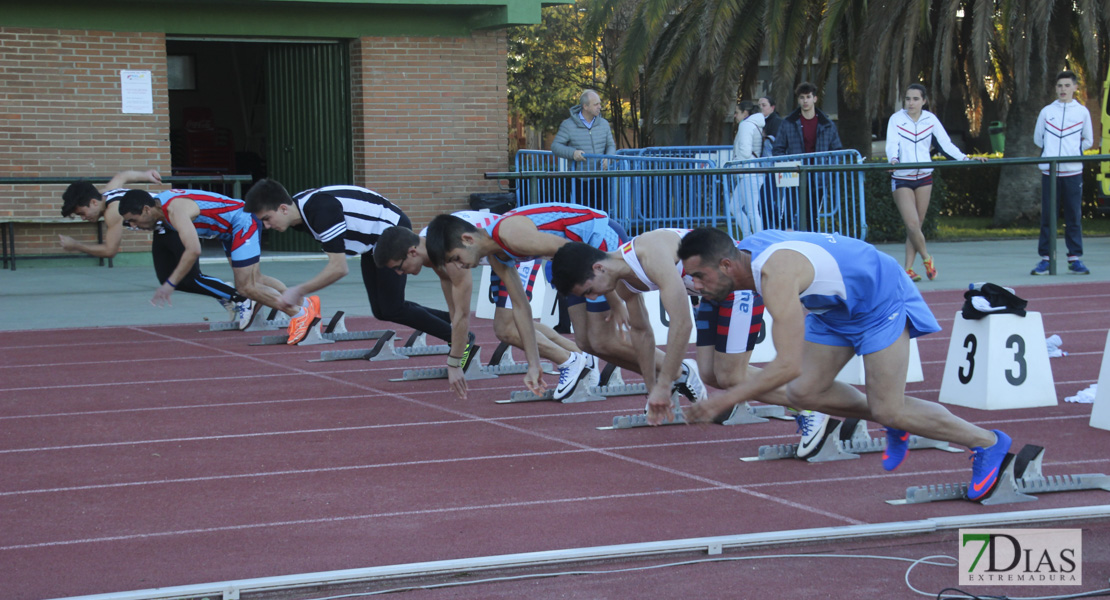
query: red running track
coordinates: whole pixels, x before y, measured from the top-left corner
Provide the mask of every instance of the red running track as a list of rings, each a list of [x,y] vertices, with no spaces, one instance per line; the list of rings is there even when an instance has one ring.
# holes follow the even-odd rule
[[[456,400],[441,381],[392,383],[404,368],[442,365],[442,356],[387,362],[309,363],[323,349],[358,347],[359,342],[309,347],[250,347],[262,333],[199,333],[196,325],[33,331],[5,337],[0,350],[0,598],[24,600],[445,559],[707,536],[920,519],[928,517],[1105,504],[1110,497],[1099,491],[1043,495],[1038,502],[991,507],[958,501],[896,508],[883,501],[903,496],[906,486],[964,481],[970,472],[967,455],[917,450],[895,474],[883,473],[877,456],[820,465],[791,460],[744,463],[738,457],[755,455],[759,445],[796,442],[793,423],[598,431],[615,416],[642,411],[642,396],[578,405],[493,403],[522,387],[518,375],[471,383],[471,399]],[[1020,444],[1044,445],[1047,475],[1110,472],[1110,433],[1088,427],[1090,405],[1065,404],[1061,399],[1095,383],[1110,322],[1109,283],[1030,287],[1018,291],[1044,318],[1046,334],[1059,333],[1070,356],[1052,360],[1059,407],[989,412],[956,408],[952,411],[984,427],[1005,429]],[[908,386],[915,396],[936,400],[953,317],[963,301],[961,292],[950,291],[925,294],[945,331],[918,340],[926,381]],[[494,347],[488,322],[476,321],[479,341]],[[384,328],[372,319],[350,319],[350,329]],[[1109,572],[1104,560],[1086,570]]]

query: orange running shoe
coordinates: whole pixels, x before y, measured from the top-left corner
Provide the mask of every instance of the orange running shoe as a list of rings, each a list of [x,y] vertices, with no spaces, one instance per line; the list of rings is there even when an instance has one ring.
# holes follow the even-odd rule
[[[937,276],[937,270],[935,267],[934,259],[930,255],[930,258],[923,261],[926,271],[926,275],[929,280],[934,280]]]
[[[906,272],[910,279],[915,282],[920,282],[922,279],[920,275],[916,274],[913,269],[906,269]]]
[[[290,345],[297,345],[306,338],[312,327],[317,326],[320,321],[319,297],[315,296],[308,297],[308,305],[305,309],[304,314],[290,319],[287,344]]]

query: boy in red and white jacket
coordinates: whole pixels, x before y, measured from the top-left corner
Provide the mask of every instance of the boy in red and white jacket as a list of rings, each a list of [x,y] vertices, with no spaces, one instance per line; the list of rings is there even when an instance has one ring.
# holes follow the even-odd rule
[[[1077,76],[1072,72],[1064,70],[1058,74],[1056,80],[1056,101],[1043,108],[1038,117],[1034,132],[1034,143],[1041,148],[1043,157],[1068,156],[1078,156],[1093,145],[1093,129],[1090,115],[1087,108],[1073,98],[1078,86]],[[1057,205],[1063,208],[1065,223],[1065,238],[1068,254],[1069,272],[1086,275],[1090,273],[1081,260],[1082,254],[1081,204],[1083,163],[1059,163],[1057,175]],[[1032,271],[1032,275],[1045,275],[1049,273],[1049,254],[1050,244],[1055,243],[1055,232],[1049,229],[1050,209],[1049,205],[1050,187],[1049,164],[1039,164],[1042,172],[1042,197],[1041,228],[1038,249],[1041,260]]]

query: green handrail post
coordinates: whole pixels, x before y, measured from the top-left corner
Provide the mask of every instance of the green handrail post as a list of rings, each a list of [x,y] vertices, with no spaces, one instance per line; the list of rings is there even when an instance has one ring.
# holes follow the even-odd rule
[[[1049,195],[1049,229],[1050,233],[1049,248],[1049,275],[1057,275],[1056,255],[1057,239],[1057,182],[1058,162],[1050,162],[1049,167],[1050,172],[1049,179],[1050,188]]]

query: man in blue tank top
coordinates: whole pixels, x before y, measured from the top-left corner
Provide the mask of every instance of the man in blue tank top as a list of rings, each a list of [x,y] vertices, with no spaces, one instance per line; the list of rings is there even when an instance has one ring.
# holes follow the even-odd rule
[[[939,404],[904,395],[910,338],[941,330],[922,297],[896,261],[863,241],[831,234],[765,231],[735,243],[727,234],[715,229],[698,229],[685,236],[677,252],[697,288],[708,298],[722,298],[735,290],[753,290],[762,295],[766,309],[774,319],[773,339],[778,356],[760,372],[738,385],[690,407],[687,420],[708,420],[721,410],[786,384],[791,405],[839,416],[871,420],[886,426],[887,446],[883,456],[883,469],[895,470],[907,456],[909,433],[971,447],[973,454],[973,474],[967,497],[972,500],[984,499],[994,485],[1012,440],[1003,432],[983,429],[958,417]],[[837,374],[855,354],[862,355],[867,374],[866,395],[849,385],[835,381]]]

